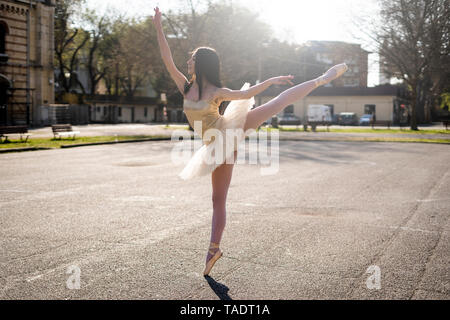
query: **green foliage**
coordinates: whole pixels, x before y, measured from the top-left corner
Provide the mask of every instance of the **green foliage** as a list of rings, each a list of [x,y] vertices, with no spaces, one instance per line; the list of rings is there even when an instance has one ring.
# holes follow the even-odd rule
[[[271,27],[266,23],[253,11],[230,2],[214,1],[195,2],[189,1],[185,7],[178,12],[163,12],[163,27],[172,52],[173,59],[179,70],[187,75],[187,61],[190,57],[190,52],[200,46],[209,46],[216,49],[221,59],[223,85],[237,90],[246,82],[253,84],[258,80],[262,81],[273,76],[293,74],[297,83],[317,76],[325,71],[325,67],[315,62],[315,58],[306,47],[281,42],[273,38]],[[116,13],[100,16],[92,11],[84,10],[80,16],[80,22],[77,27],[70,23],[76,5],[82,2],[81,0],[69,5],[70,1],[61,1],[57,21],[60,31],[58,43],[62,53],[59,58],[61,70],[72,75],[77,67],[88,71],[90,82],[88,88],[82,88],[89,94],[102,87],[107,94],[131,96],[150,94],[146,89],[150,84],[156,92],[166,92],[170,104],[181,105],[182,98],[175,84],[167,72],[160,55],[156,33],[151,17],[140,21],[125,18]],[[63,83],[66,91],[78,85],[75,78]]]
[[[75,145],[86,144],[86,145],[98,143],[141,140],[145,141],[154,139],[165,138],[169,137],[166,135],[133,135],[131,136],[78,136],[74,139],[70,138],[63,138],[59,139],[51,138],[30,138],[25,142],[18,139],[10,139],[6,142],[0,143],[0,149],[31,148],[29,147],[42,148],[59,148],[66,145]]]
[[[448,92],[441,94],[441,103],[440,108],[443,109],[446,107],[447,107],[447,110],[450,111],[450,93]]]

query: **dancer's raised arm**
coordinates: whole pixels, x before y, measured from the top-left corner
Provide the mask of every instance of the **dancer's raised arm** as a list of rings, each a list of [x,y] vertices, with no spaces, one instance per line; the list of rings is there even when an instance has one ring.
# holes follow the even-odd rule
[[[175,82],[179,90],[183,94],[184,92],[184,87],[186,82],[188,82],[187,78],[177,69],[175,64],[173,60],[172,54],[162,28],[161,17],[161,13],[157,7],[153,10],[155,10],[155,15],[153,18],[153,22],[155,26],[157,33],[158,42],[160,49],[161,55],[165,65],[171,77]]]
[[[235,100],[239,100],[248,99],[262,92],[272,85],[284,85],[289,84],[293,85],[292,80],[294,76],[290,75],[288,76],[284,76],[276,77],[268,79],[263,82],[258,84],[251,87],[246,90],[233,90],[226,88],[221,88],[217,90],[216,96],[220,98],[225,101]]]

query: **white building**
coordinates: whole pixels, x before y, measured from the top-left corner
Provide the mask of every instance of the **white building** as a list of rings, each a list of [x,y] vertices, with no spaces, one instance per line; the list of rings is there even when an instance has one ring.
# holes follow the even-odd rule
[[[359,119],[363,114],[375,114],[377,120],[385,120],[392,121],[393,124],[397,123],[401,106],[407,104],[405,98],[405,90],[401,87],[388,85],[373,87],[321,87],[315,90],[302,100],[296,102],[290,107],[282,111],[279,115],[286,113],[292,113],[303,120],[307,113],[308,104],[321,104],[331,106],[332,115],[344,112],[355,112]],[[281,89],[272,87],[259,95],[262,105],[275,97],[287,88]]]
[[[87,97],[85,102],[90,105],[89,119],[93,122],[102,123],[146,123],[158,121],[162,108],[160,102],[157,98],[141,97],[107,96],[109,95],[96,95]]]

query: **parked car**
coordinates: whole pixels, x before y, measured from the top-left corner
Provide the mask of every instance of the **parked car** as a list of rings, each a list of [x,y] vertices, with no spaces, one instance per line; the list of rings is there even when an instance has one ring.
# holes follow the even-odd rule
[[[350,112],[341,112],[343,113],[339,113],[338,120],[338,124],[341,125],[358,125],[358,119],[356,113]]]
[[[272,120],[272,118],[268,118],[270,119],[265,120],[262,125],[263,125],[267,126],[271,124]]]
[[[285,114],[281,116],[278,116],[278,124],[281,125],[300,125],[302,124],[301,119],[293,114]]]
[[[333,114],[332,117],[332,124],[336,124],[336,126],[339,122],[339,118],[338,114]]]
[[[361,116],[359,120],[359,125],[363,126],[366,125],[370,125],[372,121],[373,117],[373,115],[371,114],[365,114]]]

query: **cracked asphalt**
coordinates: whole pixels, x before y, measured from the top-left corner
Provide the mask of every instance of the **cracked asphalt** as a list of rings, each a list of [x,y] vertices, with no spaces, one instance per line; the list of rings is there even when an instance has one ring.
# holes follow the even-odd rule
[[[262,165],[236,163],[228,195],[227,223],[221,244],[224,254],[206,280],[202,275],[209,240],[212,209],[210,175],[186,182],[177,177],[184,165],[171,162],[171,153],[176,143],[169,141],[142,142],[16,153],[0,154],[0,299],[288,299],[450,299],[450,162],[449,145],[406,143],[389,143],[326,141],[280,141],[279,171],[272,175],[261,175]],[[70,289],[73,279],[79,279],[79,289]]]

